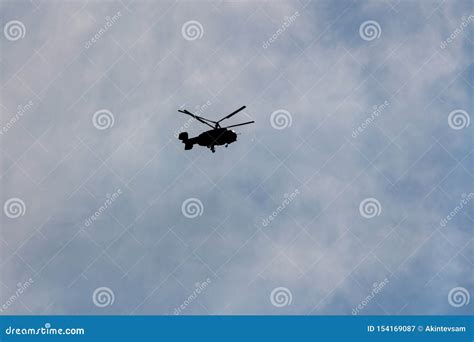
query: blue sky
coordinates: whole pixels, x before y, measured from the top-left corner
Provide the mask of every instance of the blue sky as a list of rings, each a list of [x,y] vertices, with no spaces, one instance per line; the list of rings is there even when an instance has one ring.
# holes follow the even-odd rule
[[[2,207],[0,301],[4,314],[172,314],[182,305],[181,314],[353,314],[357,307],[357,314],[465,314],[473,311],[468,297],[473,291],[473,160],[472,87],[473,1],[401,1],[151,2],[126,0],[101,2],[1,1],[1,78],[1,199]],[[198,146],[187,152],[174,134],[184,126],[192,137],[207,128],[176,111],[182,107],[211,119],[220,118],[243,105],[248,107],[228,123],[256,120],[255,124],[236,128],[239,141],[214,153]],[[183,202],[191,198],[197,209],[196,215],[183,209]],[[18,295],[17,289],[31,279],[33,283]],[[105,297],[98,297],[96,289],[104,289]],[[371,207],[360,206],[367,198]],[[92,224],[85,223],[92,216],[96,216]],[[272,215],[269,225],[261,223]]]

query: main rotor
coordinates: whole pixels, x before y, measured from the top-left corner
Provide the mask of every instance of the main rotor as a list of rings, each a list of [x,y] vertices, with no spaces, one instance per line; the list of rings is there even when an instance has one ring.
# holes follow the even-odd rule
[[[227,126],[225,127],[221,127],[220,124],[222,121],[228,119],[236,114],[246,108],[246,106],[243,106],[228,115],[217,121],[210,120],[200,116],[198,116],[186,110],[186,109],[182,110],[178,110],[178,112],[185,113],[183,114],[189,115],[194,118],[198,121],[214,129],[224,129],[250,124],[256,122],[254,121],[250,121],[234,125]]]

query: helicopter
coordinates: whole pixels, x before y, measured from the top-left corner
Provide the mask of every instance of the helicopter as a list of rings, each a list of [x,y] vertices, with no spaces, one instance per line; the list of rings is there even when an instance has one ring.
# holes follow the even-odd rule
[[[212,128],[212,129],[202,133],[195,137],[189,139],[187,131],[180,133],[178,137],[185,145],[185,150],[191,150],[195,144],[209,148],[215,154],[215,146],[219,145],[223,145],[227,148],[229,144],[234,143],[237,139],[237,132],[228,129],[230,128],[250,124],[256,121],[250,121],[225,127],[221,127],[220,124],[223,120],[228,119],[247,107],[243,106],[221,119],[217,121],[210,120],[196,115],[186,110],[179,110],[177,111],[190,116],[202,123]]]

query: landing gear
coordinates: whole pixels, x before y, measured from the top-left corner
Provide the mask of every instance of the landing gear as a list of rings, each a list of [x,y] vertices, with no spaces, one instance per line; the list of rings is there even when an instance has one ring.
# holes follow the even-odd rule
[[[225,147],[226,149],[228,146],[228,144],[226,144]]]
[[[212,146],[210,148],[213,154],[214,152],[215,154],[215,148],[216,147]]]

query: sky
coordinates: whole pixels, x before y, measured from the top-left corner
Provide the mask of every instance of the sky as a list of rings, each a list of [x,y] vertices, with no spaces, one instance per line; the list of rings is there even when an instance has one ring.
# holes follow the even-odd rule
[[[1,75],[0,190],[1,217],[0,254],[0,314],[236,315],[361,315],[472,314],[474,248],[472,229],[474,220],[472,91],[474,86],[472,57],[474,18],[473,1],[142,1],[21,1],[1,1]],[[252,120],[256,123],[235,128],[239,141],[213,152],[199,145],[188,151],[176,136],[181,130],[195,136],[209,128],[177,111],[183,108],[215,121],[245,104],[248,108],[226,121],[230,125]]]

